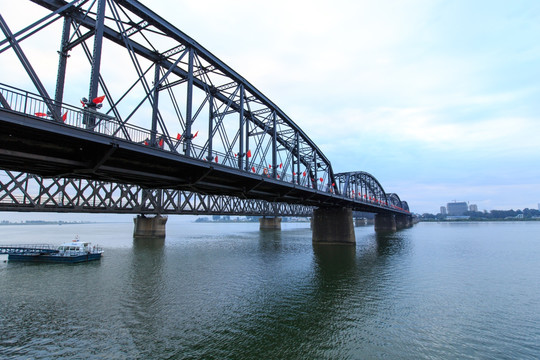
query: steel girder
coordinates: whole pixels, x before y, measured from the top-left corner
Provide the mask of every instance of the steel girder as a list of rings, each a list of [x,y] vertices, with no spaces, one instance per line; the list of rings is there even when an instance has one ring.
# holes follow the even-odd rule
[[[360,172],[349,172],[336,174],[335,176],[338,188],[342,194],[353,199],[386,206],[389,204],[388,197],[382,186],[374,176],[366,172],[358,171]]]
[[[312,206],[294,205],[283,203],[272,203],[260,200],[242,199],[230,196],[204,195],[186,191],[159,189],[144,189],[135,185],[113,183],[81,179],[55,178],[45,178],[35,175],[25,173],[0,170],[0,211],[58,212],[102,213],[163,214],[219,215],[288,216],[308,217],[312,215]]]
[[[57,70],[57,80],[54,100],[49,98],[45,90],[39,92],[42,102],[38,107],[52,119],[61,121],[63,113],[68,119],[83,118],[80,125],[92,129],[107,121],[111,134],[146,145],[240,169],[247,172],[269,175],[273,178],[317,189],[330,188],[335,181],[330,162],[308,136],[277,106],[250,83],[190,37],[137,1],[131,0],[101,0],[91,1],[31,0],[52,12],[0,42],[0,53],[17,46],[30,36],[36,37],[49,28],[60,25],[59,19],[63,19],[62,37]],[[76,103],[83,95],[78,86],[70,83],[69,65],[77,58],[88,63],[90,75],[87,106],[82,111],[61,103]],[[103,110],[99,112],[92,100],[102,93],[105,97]],[[122,82],[115,78],[117,73],[122,73]],[[48,51],[55,54],[57,49],[43,49]],[[53,84],[43,84],[38,90]],[[136,136],[133,127],[138,129]]]
[[[407,202],[405,201],[400,202],[402,203],[402,209],[407,212],[410,212],[410,210]]]
[[[387,196],[388,205],[394,208],[408,211],[408,204],[400,199],[398,195],[395,193],[388,193]]]

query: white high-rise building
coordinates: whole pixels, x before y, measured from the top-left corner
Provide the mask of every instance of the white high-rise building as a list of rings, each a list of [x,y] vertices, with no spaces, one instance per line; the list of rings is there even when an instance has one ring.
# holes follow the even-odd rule
[[[473,212],[477,212],[478,210],[478,206],[475,204],[470,204],[469,207],[469,211]]]
[[[442,215],[446,215],[447,213],[446,208],[445,206],[441,206],[440,209],[441,216]],[[540,204],[539,205],[540,207]]]

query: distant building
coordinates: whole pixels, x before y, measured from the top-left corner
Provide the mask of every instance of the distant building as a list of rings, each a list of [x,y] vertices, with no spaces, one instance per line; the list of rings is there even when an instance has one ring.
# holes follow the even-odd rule
[[[449,216],[460,216],[464,215],[464,213],[468,211],[468,206],[466,202],[455,202],[451,203],[447,203],[447,212]]]
[[[447,213],[446,208],[445,206],[441,206],[440,209],[440,214],[442,215],[446,215]]]
[[[478,206],[476,204],[472,204],[470,205],[469,206],[469,211],[474,212],[478,212]]]

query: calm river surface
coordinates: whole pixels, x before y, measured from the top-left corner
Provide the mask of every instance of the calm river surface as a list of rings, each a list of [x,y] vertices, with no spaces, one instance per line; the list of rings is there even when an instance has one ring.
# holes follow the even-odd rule
[[[0,262],[0,359],[96,358],[133,359],[533,359],[540,359],[540,222],[492,223],[422,223],[389,236],[377,236],[371,227],[356,228],[357,247],[337,246],[313,247],[308,224],[283,224],[282,232],[258,232],[258,224],[208,224],[184,222],[170,216],[165,242],[133,241],[133,223],[17,226],[0,226],[0,244],[25,243],[59,243],[69,241],[75,235],[103,246],[106,252],[102,261],[75,265]]]

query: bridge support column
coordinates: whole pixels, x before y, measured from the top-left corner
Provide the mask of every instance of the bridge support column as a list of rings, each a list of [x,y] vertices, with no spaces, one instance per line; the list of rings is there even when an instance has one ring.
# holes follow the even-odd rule
[[[272,217],[266,218],[268,217],[261,217],[263,218],[259,218],[260,228],[260,230],[281,230],[281,224],[282,218],[278,217]]]
[[[397,230],[408,228],[412,227],[412,217],[407,215],[395,215],[396,222],[396,226]]]
[[[355,220],[354,218],[354,223],[355,227],[363,226],[367,225],[367,219],[363,218],[356,218]]]
[[[374,227],[376,232],[393,232],[397,231],[396,218],[393,214],[376,214],[375,217]]]
[[[312,239],[313,243],[322,244],[355,244],[354,224],[352,214],[352,209],[344,208],[319,208],[314,210],[312,221]]]
[[[400,215],[395,215],[396,229],[399,230],[403,229],[407,227],[407,221],[406,216]]]
[[[147,217],[143,215],[138,215],[134,220],[134,230],[133,237],[136,238],[150,237],[159,238],[165,238],[166,232],[166,227],[167,217],[163,217],[157,214],[155,217]]]

